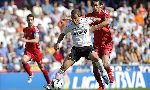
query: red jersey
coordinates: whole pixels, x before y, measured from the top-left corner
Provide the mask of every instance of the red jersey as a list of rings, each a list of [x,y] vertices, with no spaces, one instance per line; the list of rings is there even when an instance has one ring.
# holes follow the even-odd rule
[[[100,47],[98,46],[103,47],[108,46],[106,45],[112,43],[112,39],[109,25],[105,26],[107,27],[100,28],[100,30],[98,30],[94,31],[94,46]],[[101,18],[101,21],[99,22],[97,21],[91,24],[92,25],[96,25],[104,21],[106,19],[104,18],[109,18],[110,17],[109,14],[102,10],[98,13],[92,12],[93,13],[89,13],[84,17],[90,17]]]
[[[23,29],[24,34],[24,38],[28,39],[28,40],[36,38],[35,37],[35,33],[39,35],[39,31],[37,27],[35,26],[31,26],[33,27],[27,27]],[[25,49],[26,50],[33,51],[40,50],[40,46],[39,43],[32,43],[26,42]]]

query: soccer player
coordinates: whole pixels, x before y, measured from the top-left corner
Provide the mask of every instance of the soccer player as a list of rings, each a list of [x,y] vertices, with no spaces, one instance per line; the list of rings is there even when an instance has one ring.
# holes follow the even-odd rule
[[[98,55],[102,60],[104,64],[104,66],[108,74],[110,81],[110,83],[113,83],[114,81],[114,79],[112,71],[109,64],[109,57],[113,47],[112,39],[110,30],[109,25],[109,13],[108,15],[107,11],[103,10],[102,9],[103,6],[101,1],[97,0],[94,0],[92,1],[93,5],[92,3],[93,7],[93,11],[92,13],[88,13],[88,14],[84,16],[86,17],[94,17],[101,18],[101,21],[99,22],[95,22],[90,25],[96,25],[100,23],[103,24],[104,27],[103,28],[99,28],[99,30],[94,31],[94,48],[98,54]],[[94,62],[93,65],[93,72],[96,79],[99,84],[99,90],[103,90],[104,88],[104,86],[101,79],[99,78],[100,76],[100,74],[97,67],[96,66]]]
[[[63,31],[59,36],[57,42],[54,46],[55,49],[57,50],[59,48],[59,44],[63,39],[66,34],[70,32],[72,36],[73,42],[73,46],[71,52],[65,59],[63,63],[63,64],[59,70],[56,74],[55,79],[59,80],[62,79],[63,75],[64,72],[72,65],[76,62],[82,57],[89,58],[95,62],[95,64],[101,73],[102,77],[107,85],[109,83],[109,79],[107,75],[107,73],[103,66],[102,60],[98,57],[97,53],[93,50],[91,36],[90,30],[96,30],[101,27],[104,27],[100,24],[93,26],[90,27],[90,24],[95,21],[97,20],[101,20],[98,18],[91,18],[93,17],[84,18],[80,17],[80,14],[78,9],[74,9],[73,11],[72,9],[71,16],[72,20],[70,21]],[[53,81],[52,83],[52,88],[53,86]]]
[[[42,54],[40,50],[39,39],[39,31],[37,27],[33,25],[34,17],[32,14],[29,14],[27,17],[27,19],[28,27],[27,27],[23,29],[24,35],[24,36],[21,40],[26,43],[25,45],[25,49],[24,54],[22,59],[22,63],[25,70],[28,74],[29,75],[28,79],[28,83],[31,83],[32,81],[33,73],[30,69],[30,67],[28,63],[28,61],[32,59],[33,61],[37,62],[38,65],[41,71],[42,71],[45,78],[47,82],[47,84],[46,88],[50,88],[48,87],[50,84],[50,79],[48,73],[48,72],[45,68],[43,63],[42,62]]]

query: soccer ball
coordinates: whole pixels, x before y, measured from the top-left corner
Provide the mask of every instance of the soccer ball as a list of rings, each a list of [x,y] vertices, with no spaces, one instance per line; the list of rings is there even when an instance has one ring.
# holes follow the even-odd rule
[[[60,80],[54,79],[52,81],[52,90],[61,90],[61,88],[62,88],[64,83],[63,79]]]

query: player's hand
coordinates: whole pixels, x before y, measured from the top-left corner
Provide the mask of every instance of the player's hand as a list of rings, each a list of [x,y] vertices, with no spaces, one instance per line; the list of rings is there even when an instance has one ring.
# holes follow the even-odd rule
[[[59,49],[59,43],[55,43],[57,44],[54,44],[54,48],[55,50]]]
[[[95,21],[101,21],[101,18],[95,18]]]
[[[25,38],[21,38],[21,41],[26,42],[27,40]]]

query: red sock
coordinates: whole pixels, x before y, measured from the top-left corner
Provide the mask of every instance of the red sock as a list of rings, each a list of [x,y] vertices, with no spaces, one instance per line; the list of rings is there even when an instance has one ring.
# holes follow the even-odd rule
[[[47,82],[47,84],[50,84],[50,79],[48,73],[48,71],[46,70],[42,70],[44,76]]]
[[[30,69],[30,67],[28,63],[23,63],[23,66],[25,70],[28,74],[30,77],[32,74],[32,73]]]
[[[108,73],[112,72],[112,70],[110,66],[109,65],[106,67],[105,68],[107,72]]]

